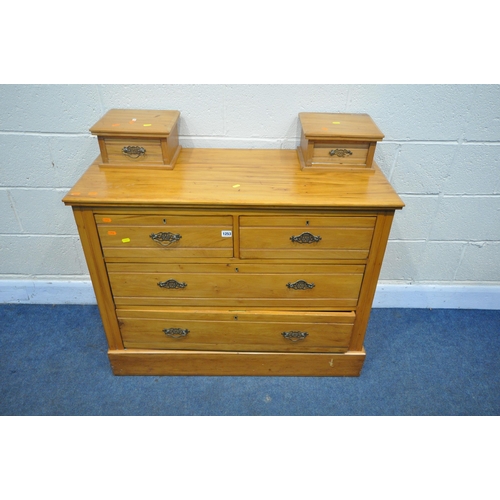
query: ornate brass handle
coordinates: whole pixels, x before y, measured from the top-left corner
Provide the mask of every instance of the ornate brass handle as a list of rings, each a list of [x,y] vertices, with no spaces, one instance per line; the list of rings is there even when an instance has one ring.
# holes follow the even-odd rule
[[[291,289],[300,290],[302,290],[311,289],[315,287],[315,283],[307,283],[307,282],[303,280],[299,280],[293,283],[287,283],[287,287]]]
[[[338,149],[334,149],[329,152],[329,155],[332,156],[344,157],[349,156],[353,154],[351,150],[340,148]]]
[[[163,333],[164,332],[166,336],[168,336],[172,338],[184,338],[188,335],[189,331],[188,329],[174,328],[170,328],[166,329],[163,329]]]
[[[287,339],[293,342],[296,342],[300,340],[304,340],[307,335],[308,337],[308,332],[294,331],[289,331],[287,332],[282,332],[282,336],[286,339]]]
[[[182,237],[180,234],[176,234],[169,232],[161,232],[157,233],[154,233],[150,234],[150,238],[154,241],[158,243],[163,246],[168,246],[175,242],[179,241]]]
[[[126,146],[122,148],[122,153],[127,156],[131,158],[136,159],[146,154],[146,149],[142,147],[138,146]]]
[[[291,236],[290,239],[292,242],[301,243],[311,243],[318,242],[322,239],[321,236],[315,236],[309,232],[305,232],[298,236]]]
[[[161,288],[174,289],[186,288],[187,284],[183,282],[179,282],[174,279],[170,279],[162,282],[158,282],[158,286]]]

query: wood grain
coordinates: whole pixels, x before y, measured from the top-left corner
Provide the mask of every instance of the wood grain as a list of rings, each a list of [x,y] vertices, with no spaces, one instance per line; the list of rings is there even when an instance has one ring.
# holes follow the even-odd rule
[[[350,171],[359,159],[354,158],[347,170],[301,170],[300,156],[312,159],[315,139],[320,142],[316,157],[327,163],[332,139],[357,150],[369,163],[382,134],[368,116],[301,114],[301,123],[305,128],[298,151],[292,150],[252,150],[182,149],[178,143],[176,112],[154,117],[150,111],[126,110],[105,117],[92,133],[109,134],[98,143],[112,147],[91,165],[62,201],[73,208],[109,346],[109,358],[115,375],[226,375],[359,376],[365,357],[363,345],[375,290],[394,213],[405,205],[377,166]],[[102,161],[118,161],[121,143],[131,137],[152,142],[156,149],[155,166],[142,161],[126,169],[120,165],[101,167]],[[150,236],[164,232],[181,235],[174,241],[163,246]],[[308,332],[304,339],[293,342],[284,338],[282,332]],[[177,334],[173,329],[190,330],[186,337],[176,339],[164,332]],[[173,164],[163,170],[156,167],[171,156]],[[305,233],[320,237],[313,241],[298,237]],[[292,286],[302,282],[313,286]]]
[[[274,353],[252,352],[176,351],[160,351],[156,350],[148,351],[130,349],[123,351],[109,351],[108,354],[114,375],[208,375],[233,376],[359,376],[366,356],[365,351],[341,353]]]
[[[122,309],[117,311],[125,347],[143,349],[171,349],[251,351],[326,352],[347,352],[355,316],[354,313],[338,313],[318,312],[314,314],[301,312],[246,311],[208,310],[193,309],[165,310],[160,311],[149,308],[132,310]],[[282,333],[295,331],[305,333],[304,338],[291,340],[284,337]],[[184,332],[183,336],[168,336],[163,330],[178,329]]]
[[[325,113],[315,113],[303,112],[299,114],[299,119],[306,138],[321,139],[327,137],[338,141],[353,139],[359,140],[362,139],[382,140],[384,135],[369,115],[365,114]]]
[[[327,209],[332,213],[335,209],[364,210],[368,209],[403,208],[403,203],[376,164],[374,173],[363,172],[301,171],[296,150],[242,150],[192,149],[182,148],[174,170],[99,168],[99,158],[79,180],[63,200],[68,205],[115,207],[125,206],[185,208],[201,207],[208,208],[270,208],[274,209],[287,208],[306,210]]]
[[[91,134],[110,137],[114,136],[118,137],[123,136],[131,137],[144,136],[164,137],[169,136],[176,125],[180,116],[180,112],[175,110],[149,110],[127,109],[111,109],[90,128]]]

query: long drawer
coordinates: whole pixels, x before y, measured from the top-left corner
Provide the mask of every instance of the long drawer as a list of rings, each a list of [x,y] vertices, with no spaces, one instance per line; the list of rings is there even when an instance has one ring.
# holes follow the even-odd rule
[[[252,351],[325,352],[347,352],[355,317],[355,313],[299,312],[301,313],[257,310],[253,311],[188,310],[150,309],[118,309],[117,313],[125,349],[175,349]]]
[[[98,213],[95,217],[102,247],[105,258],[140,259],[172,257],[233,257],[233,241],[232,234],[233,224],[231,216],[189,216],[162,214],[153,215],[135,214],[126,215],[120,214]]]
[[[285,216],[281,217],[261,216],[240,216],[240,258],[286,259],[296,258],[305,259],[349,259],[354,260],[367,258],[371,244],[376,218],[372,216],[333,216],[329,217]]]
[[[148,264],[108,263],[108,272],[115,304],[120,305],[132,304],[155,305],[212,305],[216,306],[246,304],[265,307],[273,306],[286,307],[324,307],[330,310],[351,308],[356,307],[364,271],[364,265],[328,265],[210,264]]]

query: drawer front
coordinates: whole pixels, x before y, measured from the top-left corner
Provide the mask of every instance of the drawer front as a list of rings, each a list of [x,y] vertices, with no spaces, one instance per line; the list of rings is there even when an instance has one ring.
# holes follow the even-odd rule
[[[355,313],[329,313],[321,312],[307,313],[252,311],[226,311],[174,310],[170,311],[148,310],[118,309],[117,313],[125,349],[179,349],[257,351],[320,352],[347,352],[355,317]]]
[[[304,216],[290,217],[240,216],[240,258],[285,259],[297,258],[302,259],[367,259],[372,239],[376,218],[368,216],[364,217],[347,216],[317,217],[308,217]]]
[[[333,141],[323,141],[315,140],[313,149],[312,164],[340,165],[349,166],[366,166],[370,142],[351,142],[349,143]]]
[[[232,216],[185,216],[155,215],[129,215],[100,213],[95,215],[98,230],[103,251],[105,258],[117,258],[138,260],[171,257],[233,257]]]
[[[326,307],[331,310],[356,307],[364,271],[364,265],[297,266],[275,265],[229,265],[218,264],[202,265],[174,264],[170,265],[154,264],[130,264],[108,263],[108,269],[112,291],[116,305],[136,304],[173,306],[177,304],[190,305],[212,305],[219,306],[244,304],[263,307],[275,306],[286,307]]]
[[[144,138],[114,138],[106,137],[103,139],[105,144],[107,159],[106,163],[113,164],[131,164],[129,165],[152,164],[163,165],[164,161],[163,156],[160,139]]]

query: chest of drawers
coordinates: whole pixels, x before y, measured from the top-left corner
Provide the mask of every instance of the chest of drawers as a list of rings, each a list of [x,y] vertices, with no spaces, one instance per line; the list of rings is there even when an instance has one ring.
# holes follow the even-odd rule
[[[222,375],[359,376],[365,357],[363,343],[377,281],[395,210],[404,205],[375,163],[371,172],[313,171],[301,170],[296,150],[245,150],[181,149],[174,170],[99,168],[99,157],[64,198],[66,204],[72,206],[109,345],[108,355],[115,375]]]

